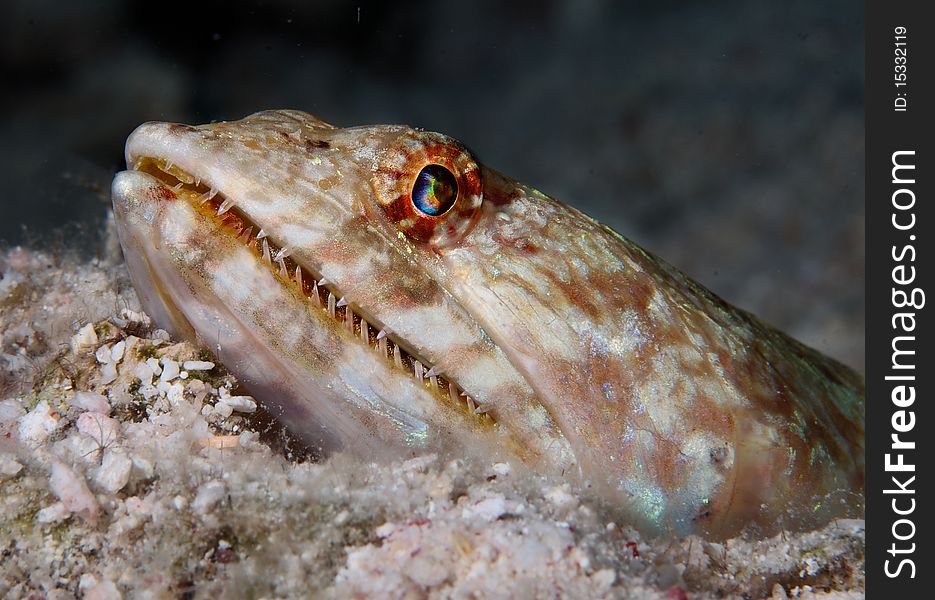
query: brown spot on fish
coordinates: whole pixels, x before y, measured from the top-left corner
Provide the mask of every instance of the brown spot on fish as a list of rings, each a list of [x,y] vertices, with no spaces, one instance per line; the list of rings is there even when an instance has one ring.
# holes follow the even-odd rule
[[[338,183],[341,179],[339,175],[334,175],[332,176],[323,178],[318,181],[318,185],[322,190],[326,191],[331,189],[334,185]]]
[[[160,200],[167,201],[172,201],[177,199],[177,194],[173,192],[170,188],[163,185],[154,187],[154,193],[156,197]]]
[[[329,142],[322,140],[305,140],[305,148],[307,152],[312,153],[318,149],[326,149],[330,148]]]
[[[199,131],[194,127],[189,125],[173,123],[168,126],[169,132],[176,134],[189,133]]]

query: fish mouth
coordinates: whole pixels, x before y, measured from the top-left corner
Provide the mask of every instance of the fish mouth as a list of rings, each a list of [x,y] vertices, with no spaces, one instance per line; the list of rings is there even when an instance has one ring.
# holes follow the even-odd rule
[[[385,361],[401,373],[410,376],[436,398],[458,412],[470,416],[478,426],[491,427],[497,423],[494,415],[488,412],[489,406],[476,401],[472,395],[449,376],[440,372],[433,363],[415,350],[415,346],[384,325],[362,306],[348,302],[337,284],[324,278],[314,266],[301,262],[291,255],[289,249],[260,227],[222,191],[196,175],[188,172],[164,158],[144,156],[128,158],[130,170],[147,174],[159,181],[178,200],[186,201],[200,214],[210,219],[222,234],[229,236],[251,252],[259,263],[271,272],[286,291],[300,295],[311,307],[322,311],[332,319],[335,328],[342,328],[371,350],[376,359]]]

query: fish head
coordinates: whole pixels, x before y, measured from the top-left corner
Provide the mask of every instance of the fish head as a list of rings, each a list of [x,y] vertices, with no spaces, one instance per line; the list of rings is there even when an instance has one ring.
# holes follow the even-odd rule
[[[371,458],[440,450],[459,455],[504,453],[570,471],[575,457],[564,437],[527,382],[468,309],[435,276],[435,267],[424,265],[429,248],[455,243],[472,225],[482,199],[480,172],[470,153],[451,138],[399,126],[336,128],[300,111],[266,111],[236,122],[195,127],[170,123],[144,123],[131,134],[126,145],[127,169],[113,183],[114,211],[122,246],[140,302],[158,325],[214,350],[242,383],[307,444],[325,451],[347,451]],[[407,195],[408,210],[398,196],[411,192],[412,182],[403,181],[417,148],[431,145],[437,152],[416,202],[450,202],[441,212],[458,217],[457,228],[419,213]],[[387,202],[390,187],[408,188]]]

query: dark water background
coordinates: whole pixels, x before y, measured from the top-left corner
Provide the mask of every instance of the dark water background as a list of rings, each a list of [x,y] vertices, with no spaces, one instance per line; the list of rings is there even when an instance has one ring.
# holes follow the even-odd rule
[[[5,0],[0,28],[0,180],[3,184],[0,244],[67,242],[93,254],[106,212],[111,175],[122,167],[122,142],[135,125],[150,119],[195,122],[235,118],[266,108],[302,108],[338,125],[399,122],[445,132],[463,140],[485,163],[589,213],[672,262],[732,302],[861,370],[863,359],[863,156],[863,5],[853,1],[663,1],[639,3],[605,0],[496,2],[288,2],[284,1],[160,2]]]

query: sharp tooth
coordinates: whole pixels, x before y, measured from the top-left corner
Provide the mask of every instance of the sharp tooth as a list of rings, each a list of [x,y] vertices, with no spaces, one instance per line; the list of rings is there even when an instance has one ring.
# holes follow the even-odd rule
[[[480,415],[486,413],[492,408],[488,405],[479,405],[478,407],[473,410],[474,414]]]
[[[262,239],[266,237],[267,235],[265,231],[261,228],[257,235],[257,239]]]
[[[183,184],[180,182],[171,188],[174,192],[178,192],[181,191]]]
[[[369,325],[362,317],[360,323],[360,336],[362,341],[369,344]]]
[[[378,334],[377,337],[378,341],[383,339],[388,335],[393,333],[392,329],[388,327],[384,326]]]
[[[428,377],[430,381],[430,385],[432,389],[437,390],[438,388],[438,377],[433,375]]]
[[[449,399],[455,403],[459,403],[460,401],[457,387],[453,381],[449,381]]]
[[[310,299],[314,301],[317,306],[320,306],[321,304],[320,294],[319,293],[318,282],[313,280],[314,281],[313,286],[311,293]]]
[[[348,305],[345,312],[345,322],[344,320],[345,327],[349,332],[353,333],[354,329],[354,316],[352,308]]]
[[[388,354],[388,350],[387,339],[384,337],[377,340],[377,347],[381,355],[385,358]]]
[[[423,378],[424,373],[423,370],[424,368],[421,362],[416,359],[413,363],[414,375],[415,378],[421,381]]]
[[[197,200],[198,200],[199,204],[203,204],[213,199],[217,195],[218,191],[213,188],[199,196]]]
[[[263,257],[267,264],[272,264],[271,259],[271,254],[269,245],[267,240],[264,238],[262,241],[262,247]]]
[[[303,286],[304,285],[303,280],[302,270],[300,266],[296,266],[294,274],[294,278],[298,289],[300,293],[304,293]]]
[[[274,261],[279,262],[291,255],[291,250],[285,247],[283,247],[277,252],[275,256]]]
[[[229,198],[225,198],[223,202],[220,205],[217,211],[217,215],[219,216],[225,213],[231,209],[234,205],[234,201]]]
[[[426,372],[425,376],[427,377],[431,377],[441,375],[442,373],[441,369],[437,366],[433,366]]]
[[[326,285],[331,282],[324,277],[323,277],[318,281],[318,285],[322,286],[326,286]]]
[[[287,279],[289,278],[289,274],[285,264],[284,259],[281,259],[277,261],[280,267],[280,276]]]
[[[341,297],[338,301],[336,305],[338,307],[342,307],[348,305],[348,302],[345,297]]]
[[[161,169],[167,172],[175,165],[170,161],[167,161],[163,169]]]
[[[252,233],[254,227],[250,226],[243,230],[238,239],[242,243],[246,243],[250,240]]]
[[[402,365],[401,351],[398,345],[394,347],[394,362],[397,367],[402,368],[403,364]]]
[[[335,298],[333,294],[329,292],[327,300],[327,310],[330,316],[334,318],[336,313],[335,308]]]
[[[196,187],[200,187],[201,185],[201,181],[200,177],[195,177],[195,183]]]
[[[474,400],[469,396],[466,397],[467,404],[469,409],[473,412],[475,411],[476,407]]]

